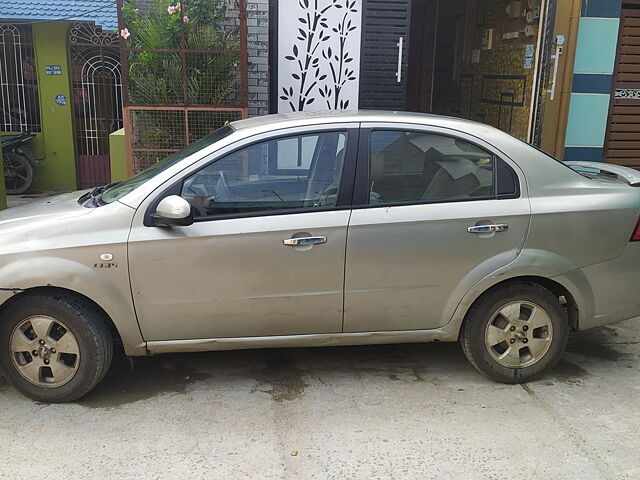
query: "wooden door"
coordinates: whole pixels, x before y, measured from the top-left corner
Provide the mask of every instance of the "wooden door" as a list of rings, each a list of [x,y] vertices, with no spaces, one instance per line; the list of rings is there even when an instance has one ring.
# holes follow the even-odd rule
[[[604,153],[605,161],[609,163],[640,168],[640,9],[622,9],[618,48],[613,80],[613,88]]]

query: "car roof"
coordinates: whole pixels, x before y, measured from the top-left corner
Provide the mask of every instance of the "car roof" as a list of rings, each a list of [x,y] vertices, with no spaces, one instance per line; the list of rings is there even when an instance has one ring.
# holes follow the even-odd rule
[[[368,110],[362,110],[340,111],[334,110],[319,112],[295,112],[267,115],[236,121],[231,123],[237,134],[236,138],[251,137],[258,134],[267,133],[283,129],[341,123],[349,124],[366,123],[379,123],[386,127],[391,127],[395,124],[411,124],[432,127],[437,127],[460,132],[470,135],[491,145],[512,158],[524,150],[531,154],[535,149],[514,137],[500,130],[489,125],[470,120],[433,114],[396,111]]]
[[[285,124],[294,124],[298,126],[309,125],[316,125],[328,123],[378,122],[401,123],[411,123],[427,125],[442,126],[464,131],[491,128],[487,125],[464,119],[432,114],[395,111],[371,110],[349,110],[343,111],[333,110],[318,112],[297,112],[283,113],[254,117],[247,119],[232,122],[233,127],[238,130],[261,128],[266,131],[280,128]]]

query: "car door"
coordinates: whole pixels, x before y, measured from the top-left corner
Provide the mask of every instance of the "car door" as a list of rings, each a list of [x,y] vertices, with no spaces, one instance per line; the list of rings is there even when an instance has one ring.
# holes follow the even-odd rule
[[[516,258],[526,238],[530,215],[529,201],[524,197],[524,178],[516,172],[517,166],[500,158],[496,151],[482,141],[459,132],[409,125],[386,127],[376,124],[362,125],[354,206],[349,225],[345,279],[345,332],[433,329],[448,323],[457,304],[473,284]]]
[[[357,145],[357,123],[281,131],[252,138],[213,159],[204,160],[147,200],[136,214],[129,241],[129,254],[133,295],[143,337],[149,341],[284,335],[341,332],[343,316],[344,260]],[[144,225],[144,218],[162,198],[172,193],[181,195],[191,203],[195,216],[193,226],[162,228]]]

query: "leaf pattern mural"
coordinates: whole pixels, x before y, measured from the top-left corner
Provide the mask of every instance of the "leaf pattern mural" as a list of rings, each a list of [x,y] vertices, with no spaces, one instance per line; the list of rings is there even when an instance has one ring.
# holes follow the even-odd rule
[[[361,0],[296,0],[279,12],[279,111],[327,110],[357,108],[361,13]]]

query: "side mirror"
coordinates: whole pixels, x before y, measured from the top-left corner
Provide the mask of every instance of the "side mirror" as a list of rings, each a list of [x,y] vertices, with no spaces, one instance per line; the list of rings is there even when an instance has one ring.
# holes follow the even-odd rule
[[[184,198],[176,195],[172,195],[162,199],[156,208],[156,212],[150,216],[155,226],[190,226],[194,221],[191,206]]]

